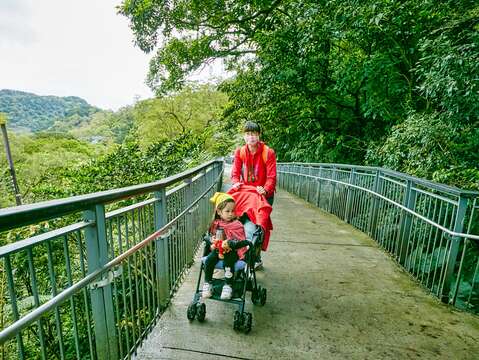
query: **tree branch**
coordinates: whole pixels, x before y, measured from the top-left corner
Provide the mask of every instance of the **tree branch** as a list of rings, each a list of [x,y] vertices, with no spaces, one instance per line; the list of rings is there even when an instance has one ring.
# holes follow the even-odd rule
[[[186,130],[185,126],[182,124],[178,117],[175,113],[170,111],[166,111],[165,114],[170,115],[176,120],[181,127],[182,128],[182,132],[185,132]]]

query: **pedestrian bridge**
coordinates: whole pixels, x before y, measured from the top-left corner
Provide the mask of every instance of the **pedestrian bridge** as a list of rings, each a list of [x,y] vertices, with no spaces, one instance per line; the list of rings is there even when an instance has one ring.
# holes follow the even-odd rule
[[[206,322],[187,321],[186,310],[192,297],[199,269],[197,251],[213,210],[208,200],[222,185],[224,166],[222,161],[216,160],[158,182],[70,198],[0,210],[0,283],[0,351],[2,359],[125,359],[129,358],[146,359],[318,359],[407,359],[414,358],[475,359],[479,350],[479,235],[479,194],[433,183],[381,168],[328,164],[278,164],[278,185],[273,214],[274,228],[263,271],[257,273],[259,283],[268,289],[268,299],[264,308],[247,302],[248,311],[253,312],[253,329],[249,334],[237,333],[232,328],[234,307],[225,303],[207,301]]]

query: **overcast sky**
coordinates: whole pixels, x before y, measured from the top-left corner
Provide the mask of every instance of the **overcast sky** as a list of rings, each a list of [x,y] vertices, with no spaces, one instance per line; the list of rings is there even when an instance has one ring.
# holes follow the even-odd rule
[[[144,83],[148,68],[149,56],[133,45],[133,36],[126,18],[117,14],[115,8],[122,0],[0,0],[0,89],[11,89],[32,92],[39,95],[74,96],[82,97],[91,104],[101,108],[117,110],[119,107],[132,104],[136,95],[142,99],[152,97],[152,93]],[[215,68],[206,69],[194,78],[206,79],[222,73]]]

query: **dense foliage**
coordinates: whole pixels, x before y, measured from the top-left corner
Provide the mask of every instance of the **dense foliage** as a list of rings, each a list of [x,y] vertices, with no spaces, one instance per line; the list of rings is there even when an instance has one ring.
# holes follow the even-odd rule
[[[92,114],[100,110],[90,105],[84,100],[78,97],[72,96],[67,97],[49,96],[40,96],[30,93],[20,91],[3,89],[5,90],[0,90],[0,111],[6,114],[9,120],[9,126],[20,130],[36,132],[49,129],[56,121],[72,117],[72,122],[76,121],[78,124]]]
[[[201,134],[208,129],[217,128],[223,110],[227,102],[227,96],[208,85],[200,86],[190,85],[172,96],[167,96],[155,99],[147,100],[137,103],[131,113],[134,118],[135,127],[132,132],[131,136],[135,138],[142,147],[144,147],[161,140],[169,139],[187,131],[191,131],[197,134]]]
[[[10,132],[9,137],[12,155],[15,162],[15,169],[20,190],[24,203],[30,203],[45,200],[43,196],[36,195],[37,187],[52,180],[60,169],[67,167],[72,169],[96,157],[107,149],[102,146],[95,146],[78,140],[67,134],[53,133],[38,133],[33,135],[17,134]],[[3,143],[0,149],[0,208],[15,205],[13,190]]]
[[[397,170],[470,188],[479,188],[478,160],[476,148],[479,107],[479,6],[472,0],[450,1],[415,0],[399,1],[300,1],[296,0],[230,1],[185,1],[172,3],[160,1],[125,0],[119,11],[129,18],[139,46],[146,51],[157,50],[150,64],[149,85],[161,94],[180,87],[189,73],[215,58],[222,58],[238,73],[235,78],[223,84],[222,89],[230,96],[231,104],[225,113],[225,118],[233,127],[246,118],[254,119],[264,125],[266,138],[276,150],[281,160],[364,163],[393,167]],[[441,142],[428,142],[446,128],[456,130],[443,133]],[[406,145],[411,151],[406,155],[401,151]],[[447,153],[446,157],[436,157],[441,153]],[[422,155],[427,151],[429,155],[425,160]],[[414,130],[421,126],[420,135]]]
[[[55,132],[66,133],[78,139],[92,143],[115,144],[121,144],[134,126],[134,120],[131,108],[125,107],[116,112],[110,111],[100,111],[93,114],[86,119],[78,116],[72,116],[56,121],[49,130]]]
[[[203,154],[203,148],[204,138],[189,131],[171,139],[159,141],[142,151],[137,143],[127,143],[104,155],[89,161],[77,167],[65,167],[51,173],[49,179],[38,184],[33,190],[35,198],[47,199],[62,198],[77,195],[107,190],[151,182],[173,175],[184,170],[189,167],[195,166],[209,158]]]

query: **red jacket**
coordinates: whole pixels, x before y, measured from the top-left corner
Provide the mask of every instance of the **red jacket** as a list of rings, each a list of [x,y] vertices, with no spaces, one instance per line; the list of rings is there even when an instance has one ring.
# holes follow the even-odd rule
[[[245,154],[245,161],[243,162],[240,154],[241,148],[236,149],[231,173],[231,179],[233,184],[241,182],[247,185],[258,186],[263,186],[267,193],[266,196],[268,198],[274,195],[276,183],[276,158],[274,150],[269,147],[266,160],[266,164],[263,159],[263,142],[259,142],[257,151],[253,154],[251,153],[246,145],[243,146]]]
[[[243,225],[239,220],[236,220],[229,222],[224,221],[220,219],[215,219],[210,226],[210,230],[209,230],[211,234],[215,234],[217,227],[220,226],[223,228],[226,236],[226,240],[233,240],[238,241],[245,240],[246,238]],[[239,259],[243,259],[245,254],[249,248],[243,247],[237,250],[237,252]]]

